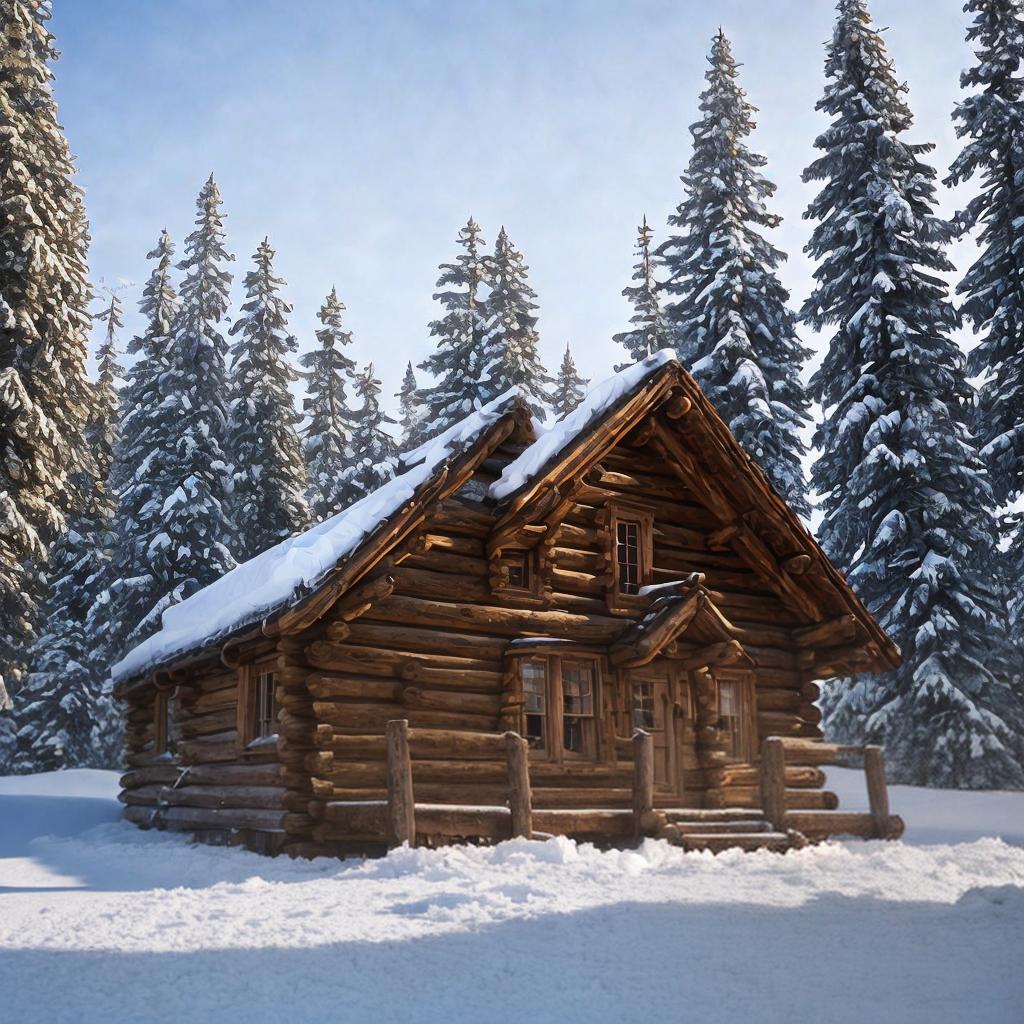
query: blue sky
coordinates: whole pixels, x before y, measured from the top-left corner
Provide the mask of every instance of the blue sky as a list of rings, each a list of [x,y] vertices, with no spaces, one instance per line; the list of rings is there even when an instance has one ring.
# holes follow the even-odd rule
[[[782,274],[796,305],[808,294],[811,266],[801,251],[811,228],[801,215],[813,190],[799,182],[825,120],[813,110],[823,88],[823,44],[832,31],[833,5],[825,0],[565,0],[496,2],[397,0],[56,0],[52,27],[63,55],[56,67],[56,94],[87,197],[93,240],[90,263],[94,282],[133,281],[124,298],[132,314],[149,268],[144,258],[165,224],[178,244],[193,225],[195,195],[212,170],[221,185],[238,288],[259,240],[269,235],[295,311],[292,326],[304,350],[312,345],[316,310],[333,284],[346,304],[356,359],[374,361],[389,394],[397,389],[406,360],[419,361],[431,348],[426,326],[438,311],[431,299],[439,263],[454,256],[456,232],[472,213],[492,244],[502,223],[525,255],[540,302],[542,355],[553,372],[568,340],[584,373],[600,379],[623,354],[610,340],[630,316],[620,292],[630,279],[636,226],[645,212],[660,240],[678,195],[711,37],[720,24],[733,41],[744,87],[761,112],[752,145],[770,158],[767,173],[780,186],[772,208],[786,219],[772,240],[791,256]],[[913,139],[937,143],[933,159],[943,174],[957,149],[949,114],[959,94],[958,75],[969,59],[960,0],[873,0],[874,20],[882,25],[917,118]],[[953,257],[963,267],[972,250],[961,244]],[[943,190],[944,209],[951,212],[956,198]]]

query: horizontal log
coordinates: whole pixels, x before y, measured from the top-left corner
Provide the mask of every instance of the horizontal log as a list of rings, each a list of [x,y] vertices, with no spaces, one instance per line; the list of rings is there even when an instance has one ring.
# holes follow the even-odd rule
[[[182,807],[169,807],[160,811],[159,820],[166,826],[187,830],[220,829],[250,829],[264,831],[283,831],[285,812],[273,810],[245,809],[236,808],[226,809]]]
[[[830,764],[859,767],[863,762],[863,748],[858,746],[821,743],[807,740],[784,737],[784,743],[787,764],[826,765]]]
[[[131,789],[151,785],[161,785],[176,782],[182,770],[172,763],[161,763],[132,769],[124,773],[120,779],[120,789]]]
[[[363,729],[383,730],[388,720],[406,718],[416,728],[462,729],[488,731],[495,730],[497,716],[438,710],[412,709],[392,704],[331,703],[317,700],[313,706],[320,721],[333,726]]]
[[[394,595],[375,607],[375,618],[442,627],[454,627],[462,631],[477,630],[511,636],[538,636],[555,634],[582,641],[607,642],[623,630],[623,620],[605,615],[601,615],[489,606],[465,605]]]
[[[822,838],[830,836],[851,835],[866,838],[876,837],[876,828],[873,816],[869,813],[830,811],[789,811],[786,816],[786,827],[799,831],[810,838]],[[903,821],[897,816],[890,816],[886,837],[902,835]]]
[[[414,807],[417,836],[440,837],[448,839],[461,838],[482,838],[494,840],[508,839],[511,834],[511,812],[505,807],[452,806],[437,804],[418,804]]]
[[[387,833],[387,805],[385,800],[347,802],[335,801],[327,802],[323,809],[324,820],[335,827],[332,831],[358,838],[385,838]]]
[[[235,786],[271,786],[283,784],[285,769],[278,763],[260,763],[256,764],[205,764],[189,766],[185,772],[185,781],[190,785]]]
[[[282,787],[268,786],[238,786],[184,785],[176,787],[164,787],[160,796],[161,803],[173,806],[183,806],[213,808],[258,808],[272,810],[284,810],[284,798],[286,791]]]
[[[633,817],[632,808],[626,809],[551,809],[535,808],[533,812],[533,830],[555,835],[576,835],[588,837],[624,837],[633,835]]]
[[[316,641],[308,647],[307,656],[312,666],[327,672],[383,676],[394,679],[402,678],[403,667],[410,662],[426,667],[432,667],[449,671],[473,671],[500,672],[500,664],[479,657],[471,658],[421,652],[409,652],[392,647],[387,649],[351,644],[341,644],[328,641]],[[438,647],[443,646],[443,636],[437,642]]]
[[[369,702],[384,702],[397,704],[401,702],[401,697],[404,686],[401,682],[384,681],[374,677],[333,673],[315,672],[310,674],[307,680],[307,687],[312,696],[320,699],[343,698],[357,698]]]
[[[238,713],[235,704],[229,707],[212,713],[193,716],[182,716],[178,724],[178,729],[183,739],[190,739],[223,732],[235,727]]]
[[[407,686],[402,695],[402,703],[409,709],[444,711],[462,714],[476,714],[490,717],[498,715],[502,702],[499,696],[451,690],[430,689],[412,686]]]

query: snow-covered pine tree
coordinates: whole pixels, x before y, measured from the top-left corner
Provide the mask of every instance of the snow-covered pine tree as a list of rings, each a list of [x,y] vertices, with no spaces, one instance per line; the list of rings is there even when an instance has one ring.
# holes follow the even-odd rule
[[[265,237],[254,254],[255,268],[244,277],[247,298],[229,334],[239,336],[232,348],[232,391],[229,450],[234,471],[231,510],[237,532],[233,554],[243,562],[305,528],[311,516],[304,496],[308,486],[308,476],[297,426],[301,420],[288,386],[300,377],[287,358],[297,350],[297,341],[288,329],[288,317],[292,307],[279,295],[285,280],[274,274],[274,251]]]
[[[950,335],[959,322],[939,275],[952,268],[943,251],[944,227],[934,214],[935,171],[920,158],[932,147],[904,141],[913,119],[881,36],[873,26],[863,0],[840,0],[833,38],[827,48],[825,93],[818,105],[833,121],[815,143],[822,155],[805,171],[805,180],[823,183],[806,216],[818,221],[806,250],[819,260],[815,288],[801,314],[814,329],[837,328],[811,388],[828,412],[815,437],[820,453],[812,477],[826,513],[819,532],[827,553],[843,568],[866,605],[901,648],[905,662],[897,671],[831,683],[825,692],[826,730],[834,739],[885,743],[892,776],[899,781],[955,786],[1024,785],[1024,768],[1014,752],[1020,711],[1000,670],[1005,618],[990,579],[995,540],[991,488],[965,423],[972,394],[966,382],[964,359]]]
[[[141,621],[145,633],[157,627],[163,610],[216,579],[236,564],[229,547],[233,534],[228,508],[231,480],[226,453],[227,425],[227,345],[219,326],[229,306],[230,275],[224,265],[235,258],[225,250],[220,194],[212,174],[198,196],[196,227],[185,241],[185,258],[177,265],[185,274],[181,287],[179,308],[171,329],[167,371],[162,374],[163,409],[174,431],[167,462],[166,493],[161,511],[162,527],[150,541],[149,552],[158,577],[169,585]]]
[[[490,282],[492,269],[490,260],[483,253],[484,242],[478,225],[471,217],[456,241],[463,249],[454,262],[440,265],[441,272],[433,298],[445,309],[445,315],[429,324],[430,336],[437,339],[435,351],[418,366],[431,374],[435,382],[421,391],[424,414],[423,439],[436,435],[464,417],[481,403],[481,365],[479,360],[487,322],[487,304],[480,291]]]
[[[631,362],[641,361],[649,355],[671,345],[671,337],[667,320],[661,307],[654,272],[654,263],[651,247],[653,233],[644,216],[642,223],[639,227],[636,248],[638,258],[632,278],[637,284],[624,288],[622,294],[633,305],[634,313],[630,320],[631,328],[627,331],[614,335],[613,340],[625,348]]]
[[[394,440],[384,425],[397,422],[382,411],[379,404],[382,383],[374,377],[374,368],[371,362],[355,379],[355,394],[363,403],[354,415],[351,448],[351,462],[342,479],[342,497],[345,508],[375,490],[394,476],[396,471],[398,450]]]
[[[586,393],[586,386],[590,381],[580,377],[576,367],[568,344],[555,382],[555,386],[552,395],[552,408],[556,418],[561,418],[576,409],[582,401]]]
[[[482,402],[488,402],[514,387],[522,396],[538,419],[544,421],[545,407],[551,400],[547,388],[552,382],[539,357],[535,293],[529,284],[523,256],[515,247],[502,226],[497,239],[493,259],[491,291],[487,301],[488,315],[485,334],[479,352],[479,377]]]
[[[406,451],[414,449],[422,442],[423,414],[418,385],[411,362],[409,360],[399,392],[394,396],[399,399],[399,425],[401,432],[401,450]]]
[[[47,547],[65,528],[65,516],[79,501],[72,484],[91,468],[84,433],[90,396],[85,366],[90,319],[86,259],[89,238],[82,193],[74,183],[74,163],[57,116],[50,65],[58,56],[46,26],[51,14],[49,0],[0,0],[0,125],[4,134],[0,155],[0,199],[4,212],[0,228],[0,711],[8,703],[7,690],[14,694],[25,671],[24,656],[32,634],[35,588],[29,563],[44,561]],[[0,714],[0,747],[12,736]]]
[[[157,247],[146,257],[157,262],[143,290],[139,308],[146,325],[144,331],[129,342],[128,351],[137,358],[126,373],[119,405],[119,431],[110,477],[112,491],[118,496],[114,523],[116,540],[111,567],[111,584],[94,611],[107,619],[112,661],[156,630],[160,615],[151,611],[164,608],[166,595],[174,591],[178,583],[172,555],[164,540],[163,507],[177,485],[171,478],[172,458],[180,426],[170,406],[164,403],[164,386],[171,367],[170,331],[180,304],[171,280],[174,248],[166,230],[162,232]]]
[[[112,291],[110,304],[96,319],[107,322],[105,336],[98,350],[98,378],[94,387],[86,433],[97,474],[82,473],[75,485],[83,504],[70,518],[70,524],[50,553],[45,576],[46,586],[39,632],[30,654],[31,670],[19,694],[17,748],[11,767],[18,772],[45,771],[83,766],[115,768],[120,745],[119,715],[106,685],[109,663],[108,625],[96,611],[99,597],[108,587],[113,535],[114,502],[107,484],[117,435],[117,383],[123,372],[117,360],[116,334],[122,325],[118,295]]]
[[[1024,494],[1024,278],[1021,273],[1024,245],[1024,7],[1021,0],[968,0],[963,9],[974,16],[966,40],[975,45],[976,63],[961,74],[961,87],[971,93],[957,105],[952,114],[964,146],[945,181],[951,187],[976,178],[977,193],[956,219],[961,233],[978,230],[982,253],[960,281],[957,291],[964,296],[960,313],[983,338],[968,356],[968,372],[986,378],[979,392],[974,426],[997,500],[1002,503]],[[1008,543],[1003,570],[1015,584],[1024,572],[1024,532],[1020,514],[1006,517],[1005,527]],[[1020,586],[1011,585],[1011,626],[1018,648],[1024,643],[1024,605],[1019,596]]]
[[[323,326],[315,333],[320,346],[301,357],[300,362],[306,371],[307,393],[303,407],[309,419],[303,434],[304,453],[309,475],[308,500],[313,520],[320,522],[345,508],[342,480],[351,463],[351,438],[353,413],[348,404],[347,386],[354,381],[356,365],[343,351],[352,342],[352,332],[344,330],[343,322],[344,306],[333,287],[317,315]]]
[[[810,513],[802,462],[805,448],[799,433],[809,420],[809,401],[798,374],[809,353],[797,336],[795,315],[788,305],[789,296],[776,272],[785,255],[766,240],[760,230],[775,228],[781,219],[767,210],[765,203],[775,193],[775,185],[760,173],[767,159],[749,149],[745,141],[755,128],[754,108],[738,82],[738,69],[729,41],[720,30],[713,40],[705,88],[700,97],[701,119],[690,127],[694,150],[682,180],[686,194],[668,223],[679,230],[656,250],[668,273],[661,289],[674,299],[665,307],[678,353],[746,451],[756,460],[783,497],[802,516]]]

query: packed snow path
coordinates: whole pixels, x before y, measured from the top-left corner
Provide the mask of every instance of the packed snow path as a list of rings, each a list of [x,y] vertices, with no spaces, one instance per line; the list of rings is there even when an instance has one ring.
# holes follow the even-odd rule
[[[473,1022],[756,1021],[1015,1022],[1024,1002],[1024,794],[936,794],[893,787],[893,806],[909,820],[908,843],[834,843],[790,854],[687,854],[654,840],[635,851],[604,853],[566,841],[505,843],[491,849],[401,850],[382,860],[363,862],[269,860],[241,851],[191,845],[180,836],[141,832],[119,821],[113,773],[71,772],[0,781],[0,981],[5,1019],[84,1024],[244,1019],[248,1022]],[[829,779],[840,790],[853,790],[857,773],[835,772]],[[973,841],[919,846],[948,838]]]

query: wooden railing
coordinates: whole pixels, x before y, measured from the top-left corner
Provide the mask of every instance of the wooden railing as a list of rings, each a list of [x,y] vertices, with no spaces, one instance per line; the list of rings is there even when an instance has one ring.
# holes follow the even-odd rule
[[[454,834],[471,838],[497,838],[526,837],[566,831],[639,837],[653,832],[658,824],[654,806],[653,736],[639,729],[632,738],[634,761],[632,810],[533,810],[527,741],[516,732],[477,735],[477,741],[504,753],[507,773],[507,806],[475,806],[416,803],[412,770],[411,739],[415,732],[404,719],[389,721],[386,726],[387,803],[378,805],[378,815],[391,845],[415,845],[417,834]],[[340,803],[332,804],[331,816],[336,820],[343,815],[358,829],[365,829],[374,819],[371,800],[350,805],[350,811]]]
[[[762,748],[760,784],[762,808],[765,817],[778,831],[795,830],[814,840],[831,835],[854,835],[866,838],[896,839],[903,833],[904,823],[900,817],[890,813],[882,747],[831,744],[799,739],[770,737],[765,739]],[[870,812],[816,811],[794,810],[788,806],[786,784],[786,764],[805,766],[831,765],[864,768]]]

